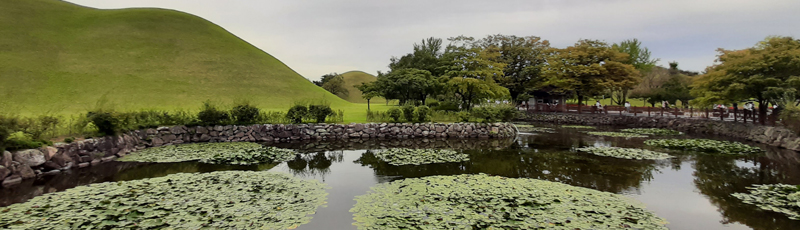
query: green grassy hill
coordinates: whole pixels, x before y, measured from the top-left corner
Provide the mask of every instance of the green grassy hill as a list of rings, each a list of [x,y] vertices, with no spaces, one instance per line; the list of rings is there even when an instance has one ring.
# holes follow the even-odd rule
[[[227,104],[237,100],[248,100],[264,109],[286,110],[296,100],[327,100],[334,108],[365,112],[366,106],[352,104],[314,85],[274,57],[239,38],[211,22],[190,14],[165,9],[137,9],[103,10],[84,7],[56,0],[1,0],[0,5],[0,86],[0,112],[33,115],[46,113],[57,114],[71,114],[80,113],[92,108],[102,99],[120,110],[156,109],[171,110],[197,110],[205,99]]]
[[[349,93],[348,97],[344,99],[350,102],[357,103],[365,103],[367,102],[364,98],[363,100],[361,91],[353,86],[358,85],[365,82],[372,82],[377,80],[377,77],[368,73],[361,71],[351,71],[341,74],[345,82],[345,86]],[[382,103],[386,101],[382,98],[373,98],[370,102],[377,103]]]

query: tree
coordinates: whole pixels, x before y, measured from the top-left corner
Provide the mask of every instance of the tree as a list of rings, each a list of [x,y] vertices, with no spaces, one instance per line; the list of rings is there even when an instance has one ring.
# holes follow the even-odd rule
[[[790,91],[796,91],[800,85],[800,41],[791,37],[768,37],[753,47],[741,50],[730,50],[718,49],[718,63],[707,68],[705,73],[697,79],[693,85],[692,94],[697,97],[693,103],[706,106],[717,103],[725,103],[734,102],[746,99],[756,99],[759,104],[759,119],[761,123],[765,123],[768,103],[780,99],[779,97]]]
[[[562,49],[551,49],[546,65],[543,70],[545,80],[542,84],[555,87],[556,92],[566,93],[570,92],[577,96],[579,104],[582,104],[584,98],[588,96],[597,96],[612,89],[629,88],[640,82],[639,73],[632,65],[623,63],[627,61],[628,55],[615,50],[604,42],[593,40],[580,40],[575,45]]]
[[[642,98],[652,106],[665,100],[674,105],[680,99],[684,106],[688,104],[689,100],[694,99],[689,92],[690,92],[693,77],[682,74],[688,71],[677,70],[677,63],[671,61],[669,70],[663,67],[655,67],[643,76],[642,82],[633,88],[630,93],[629,97],[634,98]]]
[[[322,85],[322,88],[340,97],[341,98],[346,98],[349,94],[348,90],[345,87],[345,82],[342,76],[340,75],[336,75]]]
[[[475,104],[480,102],[489,98],[507,98],[509,94],[508,90],[495,82],[494,78],[503,75],[503,68],[505,68],[505,63],[495,61],[500,55],[499,51],[494,47],[483,48],[477,44],[473,38],[469,37],[459,36],[460,37],[450,38],[450,43],[442,57],[442,63],[445,63],[446,69],[445,75],[448,80],[448,89],[460,98],[462,109],[470,110]]]
[[[444,70],[441,65],[439,60],[442,54],[442,39],[431,37],[430,38],[424,39],[419,44],[415,43],[413,46],[413,52],[405,55],[399,58],[393,57],[389,60],[392,62],[389,64],[390,70],[397,70],[407,68],[411,68],[429,71],[433,76],[438,77],[444,75]]]
[[[339,74],[334,72],[335,73],[324,74],[326,75],[321,76],[320,80],[318,81],[313,81],[311,82],[318,86],[321,87],[327,82],[337,76],[341,76]]]
[[[501,62],[505,64],[502,75],[498,75],[495,79],[499,85],[507,88],[511,97],[515,102],[519,102],[519,96],[533,90],[537,82],[541,81],[541,69],[544,65],[546,60],[546,52],[549,47],[549,42],[538,37],[533,36],[519,37],[512,35],[491,35],[477,42],[479,46],[485,49],[496,50],[500,53],[493,61]]]
[[[372,98],[380,96],[380,92],[379,89],[376,89],[374,84],[369,83],[365,82],[362,82],[361,85],[354,86],[362,92],[362,96],[366,101],[367,99],[368,107],[368,112],[370,109],[370,101]]]
[[[401,105],[410,102],[424,104],[426,97],[434,94],[442,87],[439,79],[433,77],[429,71],[411,68],[402,68],[404,69],[395,70],[385,74],[379,73],[377,80],[373,82],[366,84],[365,89],[375,95],[384,97],[388,100],[395,99],[399,100]]]
[[[623,63],[631,65],[641,73],[646,73],[651,71],[651,70],[660,59],[651,59],[651,53],[648,48],[642,46],[640,41],[635,38],[623,41],[621,43],[612,45],[612,48],[622,53],[628,54],[627,60],[623,61]],[[624,88],[612,89],[613,94],[612,101],[618,103],[616,104],[622,105],[626,102],[629,91],[634,87]]]

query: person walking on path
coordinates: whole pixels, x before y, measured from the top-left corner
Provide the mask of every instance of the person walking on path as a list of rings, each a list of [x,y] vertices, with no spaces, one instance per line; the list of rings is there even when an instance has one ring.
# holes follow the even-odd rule
[[[631,110],[630,106],[631,107],[630,103],[626,101],[624,105],[625,108],[627,113],[630,113],[631,112],[630,108]]]

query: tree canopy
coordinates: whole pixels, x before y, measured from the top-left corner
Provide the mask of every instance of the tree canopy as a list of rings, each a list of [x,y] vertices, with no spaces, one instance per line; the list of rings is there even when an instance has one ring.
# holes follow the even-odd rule
[[[512,99],[516,101],[528,100],[520,96],[535,89],[535,84],[540,81],[542,77],[541,70],[545,63],[547,51],[550,47],[548,41],[535,36],[530,36],[520,37],[512,35],[501,35],[491,35],[478,41],[478,45],[485,49],[495,50],[500,54],[492,59],[497,62],[505,64],[502,75],[498,75],[495,79],[500,86],[507,88]]]

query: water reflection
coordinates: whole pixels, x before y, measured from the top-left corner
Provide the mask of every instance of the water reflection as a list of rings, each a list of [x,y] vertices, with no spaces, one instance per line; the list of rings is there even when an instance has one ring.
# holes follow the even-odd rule
[[[183,172],[207,172],[223,170],[264,170],[289,173],[302,178],[324,181],[329,186],[328,207],[320,208],[310,224],[302,225],[297,229],[355,229],[349,209],[354,205],[353,197],[366,193],[375,184],[401,179],[437,175],[449,175],[483,173],[511,177],[540,179],[627,195],[644,203],[650,209],[671,222],[668,227],[675,229],[799,229],[800,221],[790,220],[781,214],[759,210],[755,206],[744,204],[729,194],[737,192],[746,192],[746,187],[755,184],[787,183],[800,185],[800,153],[769,148],[766,154],[746,157],[731,157],[680,152],[670,152],[675,158],[639,161],[611,158],[576,152],[575,148],[587,146],[606,146],[646,148],[642,138],[601,137],[587,135],[580,130],[548,126],[555,129],[556,133],[535,133],[531,135],[521,135],[514,139],[489,140],[461,139],[349,140],[279,143],[273,145],[299,150],[295,158],[282,164],[268,164],[249,166],[210,165],[197,162],[147,164],[115,162],[82,169],[74,169],[65,174],[43,178],[10,188],[0,189],[0,205],[4,206],[26,200],[39,195],[86,184],[156,177]],[[396,166],[380,161],[373,151],[391,147],[451,149],[469,154],[470,162]],[[701,138],[726,139],[706,136],[686,136],[680,138]],[[617,129],[605,127],[597,130],[612,131]]]

